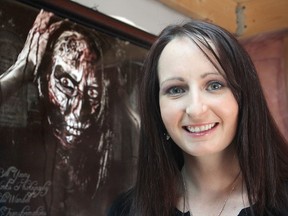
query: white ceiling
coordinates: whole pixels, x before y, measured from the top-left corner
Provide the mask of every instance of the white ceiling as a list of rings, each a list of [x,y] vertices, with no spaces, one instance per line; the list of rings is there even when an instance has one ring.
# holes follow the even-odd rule
[[[161,30],[166,26],[170,24],[179,23],[189,19],[188,17],[181,14],[171,9],[158,1],[154,0],[72,0],[75,2],[85,6],[89,8],[92,8],[100,12],[126,22],[129,24],[134,25],[148,32],[153,34],[158,35]]]

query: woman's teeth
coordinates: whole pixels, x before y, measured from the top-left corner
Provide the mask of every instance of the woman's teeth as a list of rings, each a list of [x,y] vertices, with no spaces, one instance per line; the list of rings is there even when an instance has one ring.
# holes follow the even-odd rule
[[[217,124],[215,123],[211,123],[213,124],[209,124],[200,126],[187,126],[186,128],[189,132],[196,133],[203,132],[209,130],[215,126]]]

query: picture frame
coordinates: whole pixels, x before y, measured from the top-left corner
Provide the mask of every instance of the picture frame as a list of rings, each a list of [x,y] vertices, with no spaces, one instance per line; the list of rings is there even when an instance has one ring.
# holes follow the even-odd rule
[[[149,33],[74,2],[66,0],[57,1],[17,0],[12,1],[2,0],[0,7],[0,85],[1,89],[0,106],[0,215],[14,214],[37,215],[106,215],[112,202],[120,194],[130,189],[135,179],[140,123],[138,112],[138,94],[142,76],[142,68],[149,49],[156,37]]]

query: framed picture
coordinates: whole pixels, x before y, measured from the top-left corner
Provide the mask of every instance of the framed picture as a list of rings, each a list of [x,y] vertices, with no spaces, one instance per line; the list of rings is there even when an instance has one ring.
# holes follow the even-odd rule
[[[0,135],[0,215],[35,215],[40,216],[77,215],[86,216],[107,214],[107,210],[117,196],[131,187],[135,178],[139,128],[138,102],[138,94],[142,73],[142,66],[151,43],[155,40],[155,36],[93,10],[67,0],[56,1],[42,0],[23,0],[19,1],[1,0],[0,13]]]

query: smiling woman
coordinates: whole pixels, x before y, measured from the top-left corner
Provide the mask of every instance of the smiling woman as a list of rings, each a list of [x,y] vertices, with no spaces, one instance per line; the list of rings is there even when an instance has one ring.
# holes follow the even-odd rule
[[[166,129],[168,133],[178,146],[185,152],[190,155],[196,156],[205,155],[213,155],[223,151],[232,141],[235,135],[237,125],[238,105],[236,100],[232,92],[227,85],[225,79],[217,70],[192,40],[186,37],[177,37],[170,42],[163,50],[158,63],[158,74],[160,86],[160,90],[159,99],[161,116]]]
[[[279,131],[268,109],[254,65],[246,52],[229,32],[213,24],[195,20],[182,25],[169,26],[164,29],[152,47],[146,61],[145,71],[140,98],[141,112],[141,130],[137,180],[134,187],[115,201],[110,210],[110,215],[161,215],[165,216],[176,215],[195,216],[199,215],[236,216],[274,215],[283,216],[288,214],[288,192],[287,188],[288,174],[288,145]]]

